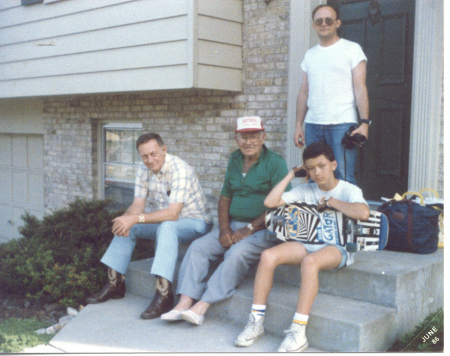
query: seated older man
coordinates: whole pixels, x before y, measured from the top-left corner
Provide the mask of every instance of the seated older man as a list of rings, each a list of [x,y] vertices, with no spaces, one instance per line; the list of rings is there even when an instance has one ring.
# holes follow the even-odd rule
[[[177,294],[181,294],[179,302],[173,310],[160,316],[164,320],[185,320],[197,325],[202,324],[206,312],[210,305],[230,297],[245,276],[251,265],[257,263],[262,252],[275,244],[265,237],[265,211],[264,200],[267,195],[288,172],[286,162],[281,156],[266,148],[264,144],[266,137],[260,117],[242,117],[237,120],[235,139],[239,149],[233,152],[229,161],[222,190],[219,200],[218,211],[219,227],[214,229],[208,234],[192,243],[183,259],[179,273]],[[208,280],[207,276],[211,263],[224,256],[224,260]]]
[[[158,318],[162,314],[172,309],[174,301],[172,290],[172,285],[178,253],[178,243],[188,243],[210,231],[212,227],[212,221],[203,191],[193,170],[187,163],[178,157],[167,153],[167,148],[160,136],[154,133],[147,133],[138,138],[136,146],[143,163],[138,169],[135,188],[135,198],[125,214],[114,219],[112,231],[115,235],[110,245],[101,260],[108,267],[108,282],[101,291],[88,298],[87,302],[92,304],[105,302],[111,298],[116,299],[123,298],[125,294],[125,276],[137,238],[156,239],[155,257],[150,273],[156,276],[156,293],[148,308],[141,314],[141,318],[146,319]],[[151,212],[145,211],[146,205],[152,206]]]

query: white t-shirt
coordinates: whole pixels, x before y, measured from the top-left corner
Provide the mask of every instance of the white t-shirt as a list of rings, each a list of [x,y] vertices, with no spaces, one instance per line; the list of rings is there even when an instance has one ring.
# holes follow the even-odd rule
[[[333,189],[329,191],[323,191],[318,187],[317,183],[307,183],[299,185],[289,191],[282,194],[281,199],[287,204],[291,204],[297,202],[305,202],[313,204],[317,204],[320,198],[329,196],[342,201],[352,203],[362,203],[367,204],[363,196],[362,191],[359,187],[343,180],[339,180],[337,186]]]
[[[288,192],[282,193],[281,199],[287,204],[291,204],[297,202],[305,202],[315,204],[317,204],[319,199],[324,196],[328,196],[345,202],[354,203],[362,203],[367,204],[363,196],[362,191],[359,187],[343,180],[339,180],[337,186],[333,189],[329,191],[323,191],[318,187],[317,183],[306,183],[297,186]],[[354,253],[347,253],[347,258],[346,265],[348,266],[354,263]],[[336,241],[329,241],[327,243],[336,244]]]
[[[308,74],[308,98],[307,103],[308,109],[305,120],[306,123],[326,125],[348,123],[357,123],[357,116],[355,98],[353,87],[352,74],[352,70],[362,61],[368,61],[360,45],[354,42],[343,39],[339,39],[337,42],[330,46],[324,47],[319,44],[308,50],[301,65],[302,70]]]

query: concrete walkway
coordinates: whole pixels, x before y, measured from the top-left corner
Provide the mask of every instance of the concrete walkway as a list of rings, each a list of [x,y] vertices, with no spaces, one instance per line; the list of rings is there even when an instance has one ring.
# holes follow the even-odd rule
[[[48,345],[42,345],[23,351],[25,353],[126,353],[159,352],[169,353],[174,352],[197,352],[201,353],[220,352],[275,352],[282,341],[279,337],[268,334],[263,335],[255,344],[248,348],[239,348],[234,345],[235,338],[243,329],[212,318],[206,318],[202,326],[197,326],[184,322],[166,322],[159,319],[151,320],[143,320],[139,318],[140,313],[148,306],[149,299],[127,293],[126,298],[119,300],[110,300],[106,303],[94,305],[88,305],[62,329],[55,335]],[[317,352],[318,350],[311,348],[307,352]]]

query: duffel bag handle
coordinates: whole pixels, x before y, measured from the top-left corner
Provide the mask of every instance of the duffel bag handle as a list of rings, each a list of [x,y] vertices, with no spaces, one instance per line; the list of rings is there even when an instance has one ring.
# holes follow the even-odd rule
[[[422,192],[427,191],[433,192],[432,193],[436,196],[434,197],[439,198],[439,195],[436,190],[435,190],[431,188],[424,188],[420,190],[419,193],[420,194],[423,196]]]
[[[405,200],[406,200],[407,195],[414,195],[418,196],[421,200],[420,204],[423,205],[424,205],[424,201],[423,197],[420,192],[418,193],[419,192],[407,191],[409,192],[405,192],[402,196],[402,199]]]

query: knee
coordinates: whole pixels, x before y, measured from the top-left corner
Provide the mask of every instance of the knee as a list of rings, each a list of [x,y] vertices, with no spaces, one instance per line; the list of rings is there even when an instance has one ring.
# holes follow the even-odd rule
[[[176,222],[172,221],[165,221],[160,224],[160,225],[157,230],[156,236],[158,240],[160,237],[164,237],[164,239],[170,238],[172,237],[177,238],[177,231]]]
[[[301,265],[301,269],[302,273],[309,273],[317,271],[318,273],[318,269],[317,262],[314,257],[313,255],[309,254],[302,260]]]
[[[270,249],[266,249],[268,250],[264,250],[261,256],[260,264],[262,268],[269,269],[275,269],[278,264],[278,257],[276,253]]]
[[[225,253],[224,258],[227,262],[234,264],[246,263],[246,262],[248,255],[246,251],[240,248],[237,248],[237,245],[232,245],[230,249]]]

